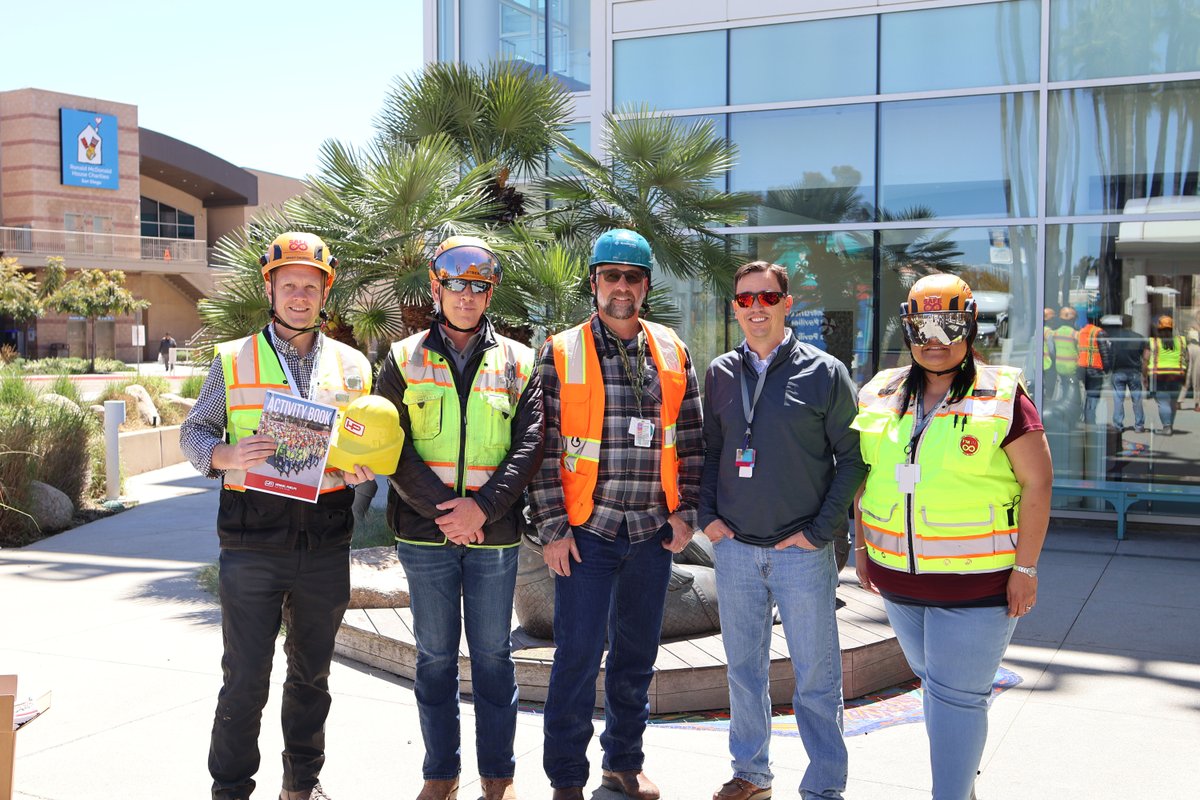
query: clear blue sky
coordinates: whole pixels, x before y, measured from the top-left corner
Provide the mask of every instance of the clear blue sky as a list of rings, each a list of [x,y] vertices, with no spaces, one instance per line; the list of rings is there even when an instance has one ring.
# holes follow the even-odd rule
[[[264,0],[208,0],[202,3],[134,0],[101,3],[72,0],[29,0],[5,4],[0,52],[0,91],[30,87],[138,105],[140,125],[202,148],[237,165],[298,177],[317,172],[320,143],[331,138],[359,146],[373,138],[372,123],[396,77],[417,71],[422,65],[422,0],[344,0],[332,3]]]

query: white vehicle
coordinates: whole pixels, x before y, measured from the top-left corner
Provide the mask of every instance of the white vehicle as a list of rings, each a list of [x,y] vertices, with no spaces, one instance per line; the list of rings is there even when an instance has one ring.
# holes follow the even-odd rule
[[[978,308],[978,331],[977,342],[986,346],[995,346],[1003,339],[1008,338],[1009,323],[1008,323],[1011,294],[1005,292],[989,291],[974,291],[973,295]]]

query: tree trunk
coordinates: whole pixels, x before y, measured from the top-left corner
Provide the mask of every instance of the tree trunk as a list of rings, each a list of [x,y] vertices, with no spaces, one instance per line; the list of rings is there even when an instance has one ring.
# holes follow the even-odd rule
[[[96,317],[89,317],[89,323],[91,327],[90,340],[90,358],[87,373],[95,373],[96,334]]]

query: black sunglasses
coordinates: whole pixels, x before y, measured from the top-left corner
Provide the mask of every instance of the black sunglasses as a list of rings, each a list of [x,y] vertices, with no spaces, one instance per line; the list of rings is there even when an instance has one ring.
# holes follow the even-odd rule
[[[616,284],[623,278],[628,285],[633,286],[641,285],[646,276],[645,272],[641,269],[627,270],[619,270],[615,269],[598,272],[597,276],[610,284]]]
[[[744,292],[736,293],[733,298],[738,307],[743,308],[749,308],[753,305],[755,298],[758,298],[761,304],[765,307],[772,307],[779,304],[785,296],[785,293],[780,291],[760,291],[758,292]]]
[[[486,293],[492,288],[492,284],[487,281],[463,279],[461,278],[447,278],[439,281],[444,288],[452,292],[459,293],[466,291],[469,285],[473,293],[480,294]]]

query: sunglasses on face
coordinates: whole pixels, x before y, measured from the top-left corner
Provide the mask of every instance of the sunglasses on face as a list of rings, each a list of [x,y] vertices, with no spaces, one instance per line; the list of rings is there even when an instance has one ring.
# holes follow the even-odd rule
[[[466,292],[468,285],[474,294],[484,294],[492,288],[492,283],[485,281],[464,279],[458,278],[448,278],[439,281],[442,287],[447,290],[456,293]]]
[[[628,285],[633,286],[637,286],[641,284],[646,277],[644,271],[640,269],[632,270],[607,270],[596,273],[598,278],[609,284],[616,284],[623,278]]]
[[[762,306],[767,307],[772,307],[778,305],[786,295],[780,291],[761,291],[757,292],[740,292],[735,294],[733,298],[737,306],[741,308],[750,308],[753,304],[756,297]]]
[[[965,340],[970,332],[974,317],[972,313],[964,312],[930,312],[902,316],[901,321],[910,342],[917,345],[938,344],[948,346]]]

